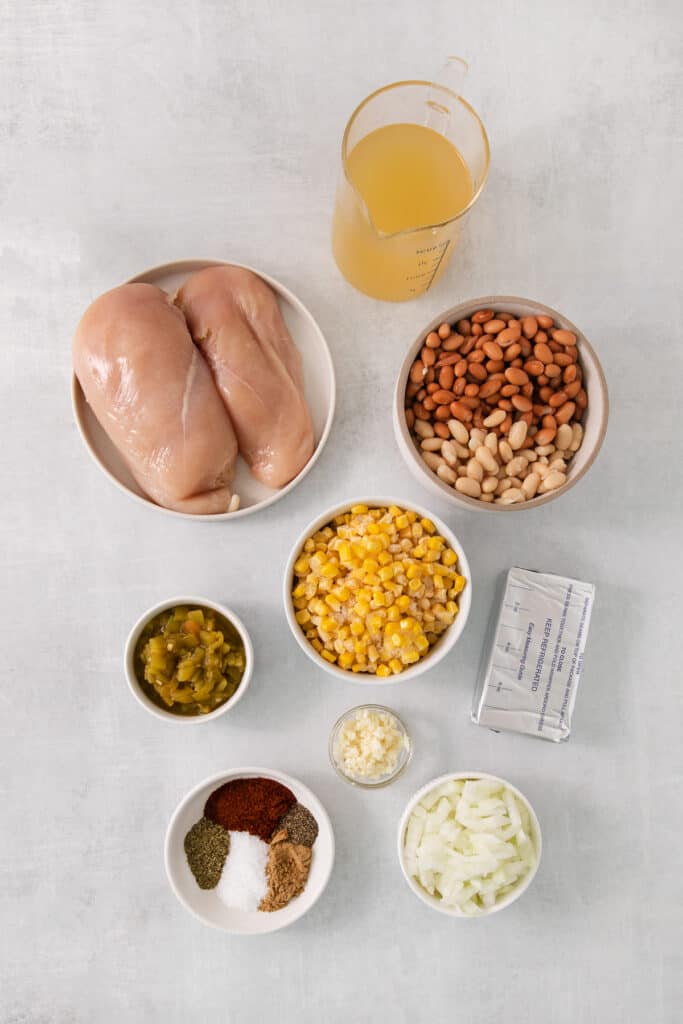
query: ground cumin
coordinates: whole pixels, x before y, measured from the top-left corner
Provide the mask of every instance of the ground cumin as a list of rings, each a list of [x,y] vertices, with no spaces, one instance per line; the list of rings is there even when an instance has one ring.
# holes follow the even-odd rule
[[[266,875],[268,882],[268,893],[259,906],[259,910],[268,912],[280,910],[296,896],[303,891],[309,874],[312,852],[309,847],[288,841],[288,832],[283,829],[273,837],[270,844]]]

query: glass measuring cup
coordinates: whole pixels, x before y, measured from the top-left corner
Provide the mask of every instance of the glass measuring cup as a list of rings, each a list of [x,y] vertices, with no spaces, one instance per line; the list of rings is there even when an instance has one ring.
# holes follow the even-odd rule
[[[342,143],[342,171],[337,191],[333,220],[332,243],[334,257],[343,275],[354,287],[375,298],[390,301],[404,301],[424,294],[442,274],[454,249],[462,222],[482,191],[488,173],[490,153],[485,129],[476,112],[457,93],[440,83],[424,81],[403,81],[386,86],[369,95],[356,109],[347,124]],[[376,223],[350,173],[349,158],[358,144],[376,130],[389,125],[404,128],[423,126],[436,132],[455,148],[468,172],[471,185],[469,197],[460,208],[445,218],[415,224],[399,230],[383,230]],[[376,182],[382,182],[383,169],[370,167],[370,175],[376,170]],[[397,162],[387,177],[401,169]]]

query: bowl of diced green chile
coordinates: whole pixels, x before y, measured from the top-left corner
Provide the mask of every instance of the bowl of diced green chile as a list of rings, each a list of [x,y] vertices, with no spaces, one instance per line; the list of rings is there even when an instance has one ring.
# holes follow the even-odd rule
[[[253,648],[244,624],[232,610],[212,600],[197,596],[171,598],[148,609],[133,626],[126,644],[124,659],[125,674],[132,694],[145,709],[157,717],[181,723],[194,723],[210,720],[232,708],[243,696],[250,682],[253,666]]]

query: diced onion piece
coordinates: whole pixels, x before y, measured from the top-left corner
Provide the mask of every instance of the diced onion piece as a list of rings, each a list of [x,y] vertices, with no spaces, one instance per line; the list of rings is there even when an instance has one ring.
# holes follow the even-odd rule
[[[531,835],[531,823],[527,808],[514,793],[501,783],[487,780],[450,780],[429,792],[413,810],[404,834],[404,860],[408,872],[430,894],[468,915],[476,915],[491,909],[523,880],[535,866],[537,855]]]

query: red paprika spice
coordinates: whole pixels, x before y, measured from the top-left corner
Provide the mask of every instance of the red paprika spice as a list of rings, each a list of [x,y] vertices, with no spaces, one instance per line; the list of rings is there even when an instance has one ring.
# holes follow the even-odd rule
[[[204,813],[206,817],[228,830],[249,832],[268,843],[281,817],[297,802],[294,794],[286,787],[274,780],[263,778],[245,778],[230,781],[221,786],[210,795],[206,803]]]

